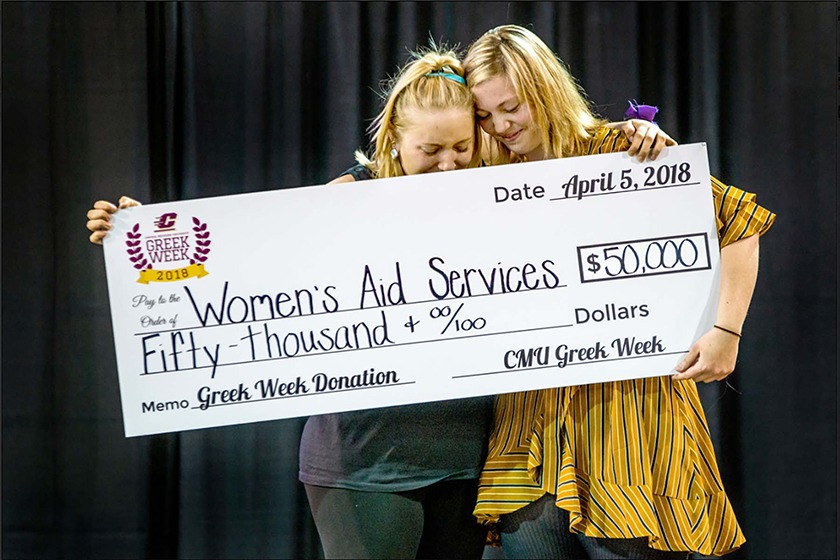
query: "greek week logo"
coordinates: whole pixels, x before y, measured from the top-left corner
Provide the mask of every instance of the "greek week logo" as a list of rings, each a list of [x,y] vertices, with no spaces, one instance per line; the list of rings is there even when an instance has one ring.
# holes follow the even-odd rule
[[[200,278],[208,274],[204,266],[210,252],[210,233],[206,223],[192,216],[192,225],[179,230],[178,226],[184,222],[176,212],[168,212],[154,218],[153,222],[154,228],[150,234],[143,235],[140,223],[136,223],[126,234],[126,251],[133,267],[139,271],[138,283],[147,284],[151,282],[171,282],[185,280],[189,278]]]

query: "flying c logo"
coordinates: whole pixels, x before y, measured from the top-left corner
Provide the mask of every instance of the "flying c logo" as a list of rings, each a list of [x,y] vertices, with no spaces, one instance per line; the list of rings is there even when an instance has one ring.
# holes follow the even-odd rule
[[[165,213],[155,219],[154,224],[157,232],[163,231],[170,230],[174,229],[175,221],[177,217],[177,213]]]

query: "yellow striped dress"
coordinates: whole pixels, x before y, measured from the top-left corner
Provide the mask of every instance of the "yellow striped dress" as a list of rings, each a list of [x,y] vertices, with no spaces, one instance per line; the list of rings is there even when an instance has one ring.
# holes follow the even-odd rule
[[[495,400],[494,421],[486,462],[480,478],[476,515],[481,523],[494,524],[501,515],[513,512],[549,493],[556,497],[556,505],[570,512],[570,529],[592,537],[611,538],[649,537],[648,545],[657,550],[692,551],[708,555],[721,555],[739,548],[745,541],[722,484],[706,420],[694,381],[675,381],[665,376],[499,395]],[[755,196],[711,178],[721,248],[744,237],[767,232],[776,216],[755,203]],[[627,143],[617,131],[602,129],[590,142],[585,154],[604,153],[627,149]]]

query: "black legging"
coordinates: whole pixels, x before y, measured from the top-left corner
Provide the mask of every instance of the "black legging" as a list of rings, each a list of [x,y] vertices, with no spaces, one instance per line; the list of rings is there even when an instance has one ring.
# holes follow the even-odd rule
[[[420,489],[403,492],[369,492],[305,485],[310,505],[326,558],[449,558],[480,559],[484,549],[486,528],[478,524],[472,513],[476,503],[477,481],[473,479],[439,482]]]
[[[500,517],[499,525],[502,547],[507,559],[537,559],[552,558],[558,560],[596,559],[601,560],[686,560],[690,553],[662,551],[648,547],[647,537],[625,539],[588,537],[579,533],[569,533],[569,513],[555,505],[554,495],[546,494],[541,498],[514,512]]]

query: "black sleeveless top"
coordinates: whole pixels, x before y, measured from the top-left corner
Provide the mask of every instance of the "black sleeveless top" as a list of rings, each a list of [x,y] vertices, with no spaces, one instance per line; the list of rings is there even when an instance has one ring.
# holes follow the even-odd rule
[[[357,164],[352,167],[348,169],[340,175],[352,175],[356,181],[360,181],[364,180],[373,179],[372,173],[368,167],[362,164]]]

